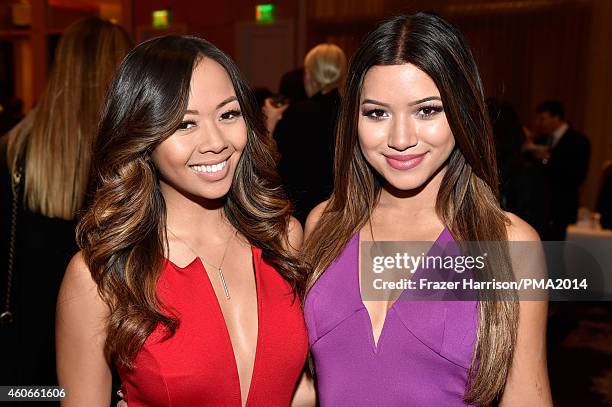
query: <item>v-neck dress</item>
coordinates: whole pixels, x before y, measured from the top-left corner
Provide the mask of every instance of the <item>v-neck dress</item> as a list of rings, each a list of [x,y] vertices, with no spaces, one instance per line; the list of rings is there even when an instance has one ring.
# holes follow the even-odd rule
[[[130,370],[122,366],[118,367],[125,399],[130,407],[183,406],[241,406],[241,390],[233,348],[220,306],[201,259],[197,258],[183,269],[166,260],[157,285],[158,296],[164,305],[178,315],[180,324],[174,336],[164,341],[165,330],[160,324],[148,338],[134,360],[135,368]],[[254,366],[246,406],[289,406],[306,358],[308,343],[306,330],[299,300],[294,298],[289,284],[264,260],[260,248],[251,247],[257,288],[258,334]]]
[[[470,405],[463,401],[467,382],[467,374],[474,352],[478,315],[478,301],[416,300],[410,298],[408,289],[389,308],[378,342],[375,346],[369,314],[362,300],[359,285],[359,234],[356,233],[311,289],[304,303],[304,311],[311,349],[316,368],[318,395],[321,406],[380,406],[445,407]],[[449,231],[445,228],[430,250],[429,255],[443,255],[447,243],[454,241]],[[412,278],[419,277],[418,270]]]

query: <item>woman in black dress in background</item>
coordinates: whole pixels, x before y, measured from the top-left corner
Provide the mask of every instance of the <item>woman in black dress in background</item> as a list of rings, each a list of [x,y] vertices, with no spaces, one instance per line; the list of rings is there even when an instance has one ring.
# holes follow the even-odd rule
[[[63,34],[56,52],[54,65],[44,92],[36,108],[21,122],[0,140],[0,312],[0,385],[56,385],[54,338],[55,306],[60,283],[69,260],[78,250],[75,240],[76,217],[86,198],[90,167],[90,150],[96,134],[99,109],[116,68],[132,45],[128,35],[121,27],[98,18],[89,18],[73,23]],[[11,225],[15,221],[13,247],[11,251]],[[17,194],[13,194],[11,183],[18,179]],[[12,260],[12,267],[7,263]]]
[[[343,51],[335,44],[319,44],[306,55],[304,62],[304,86],[308,99],[295,102],[289,106],[276,126],[274,135],[281,158],[277,168],[286,190],[295,207],[295,217],[303,224],[310,210],[319,203],[328,198],[331,193],[333,184],[333,158],[334,132],[337,114],[340,103],[340,87],[346,74],[346,58]]]

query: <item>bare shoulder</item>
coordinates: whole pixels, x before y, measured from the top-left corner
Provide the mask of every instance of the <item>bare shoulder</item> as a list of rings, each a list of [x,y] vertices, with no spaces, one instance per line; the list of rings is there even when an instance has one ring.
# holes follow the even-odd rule
[[[62,290],[59,294],[70,294],[73,290],[77,292],[82,292],[85,290],[96,289],[96,285],[91,276],[90,271],[86,263],[82,252],[80,251],[73,256],[66,269],[62,283]]]
[[[509,212],[504,212],[509,221],[507,225],[508,241],[539,241],[540,239],[539,235],[535,229],[525,221],[516,215]]]
[[[81,251],[74,255],[66,269],[60,289],[57,303],[58,307],[58,311],[66,311],[73,308],[80,309],[82,313],[91,316],[95,315],[104,316],[108,310],[103,300],[98,292],[98,288],[92,276]],[[65,315],[65,312],[61,312],[61,315]]]
[[[288,229],[287,233],[289,246],[288,250],[296,252],[301,248],[303,241],[303,235],[304,235],[301,223],[295,218],[296,217],[291,216],[288,223]]]
[[[546,327],[548,303],[543,300],[519,300],[519,315],[516,347],[503,395],[499,403],[500,407],[523,405],[553,406],[547,372],[546,347]],[[538,248],[541,244],[519,245],[510,246],[514,272],[517,277],[545,277],[545,264],[542,251]],[[505,212],[509,221],[507,228],[509,241],[526,242],[540,242],[539,234],[526,222],[512,213]]]
[[[312,233],[329,203],[329,199],[320,203],[311,210],[306,220],[305,225],[304,232],[304,236],[307,237]]]

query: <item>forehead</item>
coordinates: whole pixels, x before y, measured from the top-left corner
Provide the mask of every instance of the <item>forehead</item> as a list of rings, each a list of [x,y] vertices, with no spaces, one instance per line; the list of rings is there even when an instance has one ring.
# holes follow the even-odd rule
[[[432,96],[440,96],[439,90],[430,76],[412,64],[407,63],[399,65],[377,65],[369,69],[365,76],[361,93],[361,98],[372,98],[380,101],[401,100],[408,100],[412,101],[423,97]]]
[[[193,103],[215,105],[230,96],[235,95],[234,87],[226,70],[217,62],[209,58],[204,57],[198,62],[193,71],[191,79],[190,88],[189,104]]]

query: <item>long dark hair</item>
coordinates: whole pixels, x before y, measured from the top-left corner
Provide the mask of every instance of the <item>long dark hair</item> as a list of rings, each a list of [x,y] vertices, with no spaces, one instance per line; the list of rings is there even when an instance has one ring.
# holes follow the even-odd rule
[[[455,147],[447,162],[447,167],[436,201],[437,214],[456,239],[467,241],[507,241],[507,219],[498,202],[498,185],[493,138],[484,100],[482,84],[473,56],[461,32],[439,16],[427,13],[397,16],[385,22],[368,35],[352,59],[337,128],[334,170],[335,178],[334,192],[323,213],[316,229],[304,245],[305,257],[312,270],[306,290],[310,289],[332,261],[337,257],[352,235],[368,221],[378,201],[382,185],[360,150],[357,130],[360,96],[364,78],[370,68],[379,65],[397,65],[411,63],[430,76],[439,89],[447,118],[455,140]],[[480,301],[477,345],[469,373],[465,401],[485,405],[491,403],[502,392],[512,359],[518,321],[518,305],[511,301],[501,301],[493,296],[489,301]],[[492,270],[498,278],[510,278],[512,271],[506,247],[502,244],[496,257],[502,260]]]
[[[100,294],[110,308],[106,344],[107,357],[130,367],[134,357],[148,336],[159,323],[163,324],[171,337],[180,321],[157,300],[156,283],[164,264],[165,249],[167,245],[165,203],[159,187],[158,175],[150,154],[166,138],[176,131],[187,109],[192,71],[200,59],[209,58],[220,64],[227,72],[231,80],[247,126],[247,143],[238,164],[230,190],[224,201],[224,212],[229,222],[253,244],[262,249],[263,257],[280,273],[296,292],[302,288],[303,275],[300,264],[286,249],[290,204],[286,198],[275,170],[277,159],[273,142],[266,130],[252,95],[231,59],[212,44],[202,39],[188,36],[164,36],[139,44],[123,61],[111,86],[103,113],[94,150],[95,195],[92,204],[78,226],[78,241]]]

